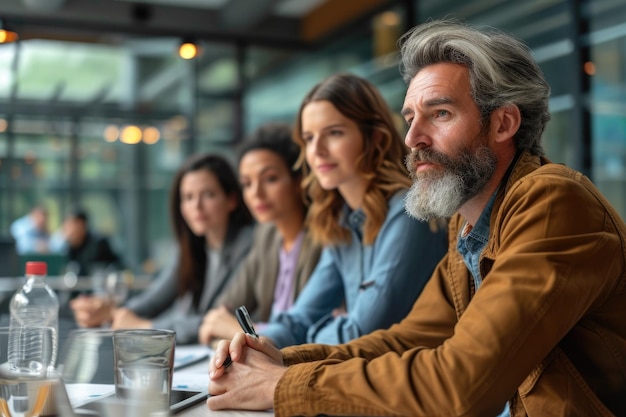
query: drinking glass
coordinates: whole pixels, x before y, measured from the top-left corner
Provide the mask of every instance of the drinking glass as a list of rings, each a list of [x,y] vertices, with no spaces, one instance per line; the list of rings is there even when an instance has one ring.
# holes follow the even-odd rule
[[[175,344],[175,332],[170,330],[148,329],[126,329],[113,332],[114,368],[114,375],[116,396],[140,407],[147,415],[156,416],[168,416],[170,410],[169,405],[170,401]]]
[[[92,276],[92,282],[94,290],[94,295],[105,298],[111,306],[116,307],[122,304],[128,296],[130,286],[132,282],[132,274],[128,271],[117,271],[106,268],[104,269],[97,269]]]
[[[132,280],[132,277],[128,271],[111,271],[106,274],[105,281],[105,293],[114,306],[116,307],[122,304],[128,296],[130,284]]]

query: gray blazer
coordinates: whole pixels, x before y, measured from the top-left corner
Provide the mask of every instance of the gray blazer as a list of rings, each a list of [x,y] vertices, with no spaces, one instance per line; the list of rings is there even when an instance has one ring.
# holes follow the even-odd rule
[[[208,269],[205,275],[205,282],[210,279],[215,280],[217,285],[213,286],[214,290],[205,303],[197,308],[193,307],[189,298],[191,294],[184,298],[178,297],[178,278],[177,274],[179,254],[178,247],[172,255],[172,262],[162,270],[155,280],[147,289],[137,296],[130,299],[125,306],[141,317],[152,319],[153,328],[170,329],[176,331],[176,342],[182,344],[197,343],[198,329],[207,310],[217,306],[216,301],[222,291],[228,287],[251,247],[254,226],[247,226],[242,229],[235,239],[223,247],[221,253],[222,259],[216,276],[208,277]]]
[[[279,270],[279,256],[282,239],[276,228],[270,224],[261,224],[256,227],[252,248],[237,276],[229,287],[219,298],[217,305],[224,305],[232,309],[244,304],[250,312],[253,320],[259,322],[267,322],[271,314],[276,281]],[[309,233],[306,233],[304,237],[298,258],[294,277],[293,300],[295,300],[308,280],[318,261],[321,251],[321,247],[313,242]]]

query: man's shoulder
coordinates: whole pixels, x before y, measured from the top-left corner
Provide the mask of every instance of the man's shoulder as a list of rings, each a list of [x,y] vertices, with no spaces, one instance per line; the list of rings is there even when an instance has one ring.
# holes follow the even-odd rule
[[[109,238],[105,235],[93,232],[89,232],[87,239],[90,244],[99,246],[102,245],[109,245]]]
[[[572,177],[582,175],[581,173],[563,163],[554,162],[547,157],[530,153],[529,151],[522,151],[515,159],[514,165],[509,180],[511,182],[515,182],[520,179],[530,176],[557,175],[568,177]]]
[[[536,187],[548,187],[566,183],[570,183],[575,186],[582,186],[586,188],[595,188],[589,179],[582,173],[564,164],[552,162],[547,158],[542,156],[532,155],[525,151],[516,162],[511,174],[507,181],[505,193],[507,194],[512,190],[517,188]]]
[[[509,185],[512,189],[517,186],[523,188],[551,188],[550,195],[555,196],[556,192],[571,193],[582,192],[586,194],[590,193],[598,195],[599,191],[589,178],[582,173],[564,164],[548,162],[518,178],[516,182]]]
[[[527,218],[529,212],[541,213],[544,219],[550,214],[554,223],[562,225],[582,222],[589,227],[593,218],[600,226],[604,223],[606,214],[613,219],[615,224],[619,224],[619,228],[623,229],[623,221],[620,215],[608,200],[589,178],[582,173],[563,164],[553,163],[548,161],[518,177],[515,182],[509,181],[504,197],[496,212],[503,214],[511,209]],[[509,213],[507,216],[502,215],[500,219],[511,218]]]

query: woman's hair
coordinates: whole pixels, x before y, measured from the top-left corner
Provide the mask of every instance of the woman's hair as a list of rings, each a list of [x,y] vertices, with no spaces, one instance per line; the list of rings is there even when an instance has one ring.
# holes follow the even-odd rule
[[[196,236],[191,230],[183,218],[180,207],[181,203],[180,188],[183,177],[188,173],[206,170],[214,175],[223,191],[228,196],[235,196],[238,206],[229,214],[228,227],[226,237],[226,242],[233,240],[244,226],[252,223],[252,218],[246,206],[243,202],[238,180],[230,164],[223,157],[213,154],[203,154],[190,157],[177,172],[174,178],[170,194],[170,214],[172,226],[180,249],[178,269],[179,282],[178,295],[182,296],[187,292],[192,292],[194,305],[197,305],[204,286],[204,279],[207,268],[207,261],[205,236]]]
[[[543,75],[542,71],[532,58],[529,48],[521,42],[508,35],[494,30],[487,32],[453,21],[447,21],[433,21],[417,26],[408,32],[400,39],[401,49],[401,68],[405,82],[410,82],[420,70],[429,65],[440,63],[453,63],[466,66],[469,70],[470,84],[472,96],[481,113],[483,123],[488,123],[491,112],[498,108],[513,105],[518,107],[522,115],[520,127],[514,138],[518,150],[526,149],[536,155],[543,155],[544,151],[541,144],[541,136],[550,117],[548,107],[550,88]]]
[[[296,164],[298,160],[300,149],[296,143],[292,140],[292,129],[289,124],[276,122],[271,122],[263,125],[258,128],[240,145],[238,153],[238,160],[240,164],[242,158],[249,152],[257,150],[268,150],[278,155],[284,162],[288,168],[292,178],[298,178],[302,176],[302,168]]]
[[[388,201],[394,193],[411,185],[410,180],[403,162],[408,150],[394,125],[391,112],[376,87],[366,80],[351,74],[341,73],[330,76],[319,83],[305,96],[298,113],[294,130],[294,138],[301,148],[298,164],[303,167],[305,177],[302,183],[312,201],[309,211],[309,227],[315,240],[325,245],[349,241],[350,233],[348,229],[341,226],[339,221],[345,201],[337,190],[323,190],[314,174],[306,166],[305,154],[306,146],[302,136],[302,113],[307,104],[317,101],[328,101],[345,117],[356,123],[363,138],[363,151],[357,162],[357,170],[368,182],[362,206],[366,219],[364,225],[364,244],[373,243],[386,218],[388,207]]]

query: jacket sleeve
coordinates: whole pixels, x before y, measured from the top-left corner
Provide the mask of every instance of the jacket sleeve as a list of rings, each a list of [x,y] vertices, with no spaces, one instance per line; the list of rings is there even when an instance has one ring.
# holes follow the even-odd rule
[[[549,178],[528,178],[517,183],[505,198],[498,222],[499,249],[482,285],[457,321],[451,300],[462,295],[451,287],[450,272],[457,266],[443,262],[407,318],[387,331],[381,331],[330,351],[324,360],[303,363],[290,367],[278,384],[275,394],[275,415],[358,415],[477,416],[496,415],[522,382],[589,310],[598,307],[616,291],[623,272],[623,244],[602,204],[574,179],[554,182]],[[288,361],[307,361],[303,353],[285,352]]]
[[[276,277],[261,276],[259,275],[269,273],[266,263],[271,262],[266,258],[275,254],[269,253],[271,242],[269,238],[272,234],[267,225],[258,225],[255,229],[251,248],[249,253],[245,257],[242,264],[232,282],[224,291],[217,301],[216,306],[224,305],[230,309],[234,309],[244,304],[255,320],[259,320],[256,313],[257,308],[260,302],[257,298],[255,291],[255,286],[260,278],[269,285]]]
[[[176,344],[185,344],[198,343],[198,331],[203,319],[203,315],[197,313],[181,315],[177,314],[171,309],[163,312],[152,320],[152,324],[153,328],[157,328],[174,330],[176,333]]]
[[[176,299],[178,295],[177,278],[178,260],[178,249],[176,249],[172,255],[172,261],[165,266],[160,272],[150,286],[137,295],[128,300],[125,306],[141,317],[152,318],[156,316],[169,307]]]

